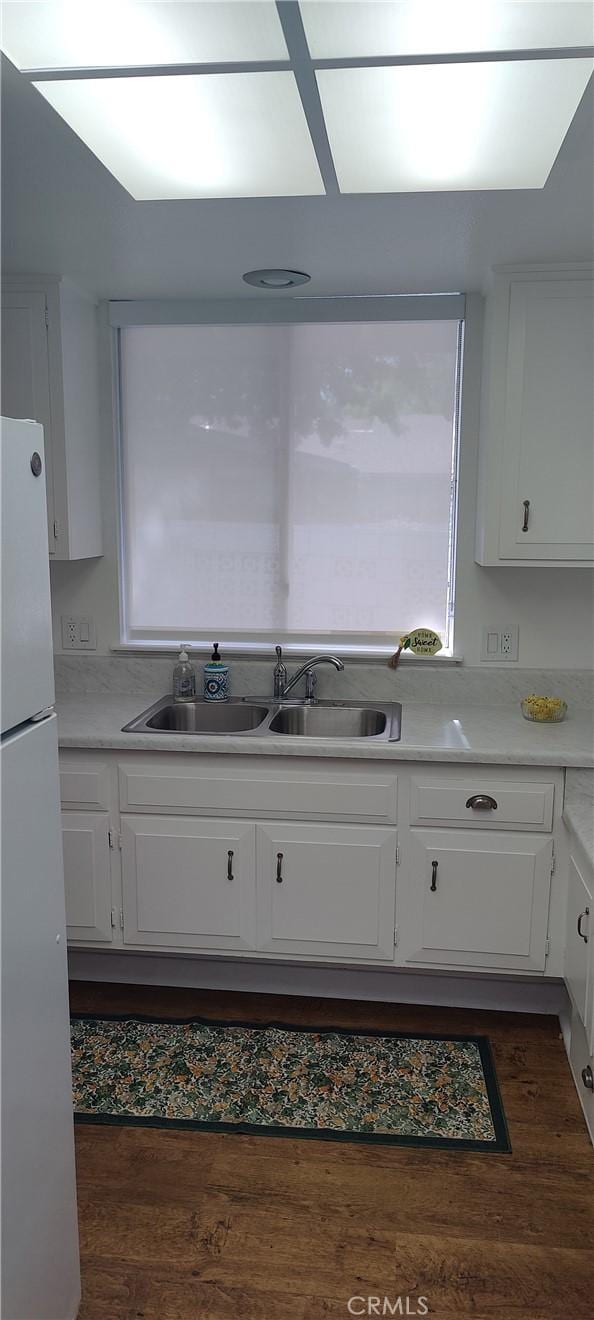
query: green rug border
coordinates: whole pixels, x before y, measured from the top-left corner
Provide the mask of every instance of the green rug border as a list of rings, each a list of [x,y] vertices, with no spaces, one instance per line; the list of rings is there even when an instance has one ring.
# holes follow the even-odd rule
[[[70,1012],[70,1021],[142,1022],[169,1025],[190,1025],[244,1028],[248,1030],[279,1029],[303,1034],[361,1036],[380,1038],[450,1041],[475,1044],[478,1049],[484,1076],[495,1136],[495,1141],[434,1137],[422,1137],[353,1132],[331,1129],[308,1129],[269,1125],[107,1114],[74,1113],[74,1124],[87,1125],[127,1126],[229,1133],[233,1134],[385,1146],[511,1154],[512,1149],[489,1037],[479,1034],[385,1030],[376,1028],[329,1026],[308,1026],[276,1020],[221,1019],[198,1016],[189,1017],[134,1013]]]

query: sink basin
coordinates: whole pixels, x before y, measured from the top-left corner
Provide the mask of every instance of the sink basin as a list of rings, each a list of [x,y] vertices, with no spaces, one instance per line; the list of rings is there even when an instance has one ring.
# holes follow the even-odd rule
[[[389,722],[389,713],[385,710],[368,706],[350,706],[345,704],[321,703],[313,705],[284,707],[276,713],[269,726],[271,734],[326,738],[372,738],[386,735]]]
[[[240,701],[220,703],[204,702],[173,703],[171,698],[165,698],[126,726],[123,731],[132,732],[161,732],[185,734],[225,734],[242,733],[257,730],[269,714],[269,707],[247,704]]]
[[[125,726],[122,732],[141,733],[163,733],[183,735],[231,735],[263,737],[278,735],[327,739],[376,739],[386,741],[398,741],[401,731],[401,707],[399,703],[378,704],[371,702],[350,703],[346,702],[321,701],[311,704],[296,701],[285,704],[272,700],[239,700],[216,703],[201,701],[186,703],[174,703],[170,694],[154,704]]]

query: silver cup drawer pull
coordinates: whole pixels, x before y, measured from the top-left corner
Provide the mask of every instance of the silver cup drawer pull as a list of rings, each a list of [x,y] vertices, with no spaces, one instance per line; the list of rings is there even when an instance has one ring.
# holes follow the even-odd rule
[[[466,808],[474,810],[485,811],[497,810],[498,804],[496,800],[491,796],[487,794],[479,794],[470,795],[466,802]]]

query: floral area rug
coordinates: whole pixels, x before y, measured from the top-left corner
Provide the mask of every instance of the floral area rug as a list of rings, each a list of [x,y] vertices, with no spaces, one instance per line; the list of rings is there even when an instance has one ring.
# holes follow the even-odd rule
[[[71,1027],[75,1119],[79,1122],[190,1128],[262,1135],[484,1151],[509,1152],[509,1141],[488,1038],[481,1036],[432,1036],[374,1031],[306,1028],[280,1023],[264,1024],[80,1014],[72,1016]]]

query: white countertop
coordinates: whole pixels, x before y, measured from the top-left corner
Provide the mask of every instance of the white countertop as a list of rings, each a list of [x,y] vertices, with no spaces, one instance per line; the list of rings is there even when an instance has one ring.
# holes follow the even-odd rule
[[[62,748],[99,748],[138,751],[148,750],[205,753],[398,760],[515,764],[594,769],[594,713],[574,710],[561,724],[539,724],[526,721],[518,708],[466,706],[457,708],[407,703],[403,706],[402,739],[395,743],[365,739],[326,740],[284,736],[206,735],[183,735],[168,733],[123,733],[121,727],[147,709],[162,693],[135,693],[128,695],[91,694],[59,697],[57,701],[59,742]]]
[[[590,859],[594,865],[594,770],[568,770],[566,777],[565,798],[563,816],[566,823],[581,844]]]

